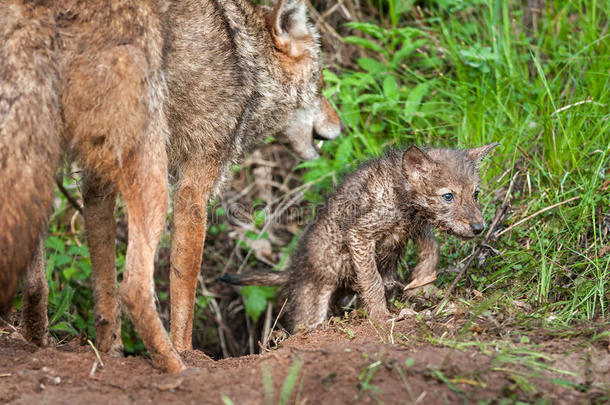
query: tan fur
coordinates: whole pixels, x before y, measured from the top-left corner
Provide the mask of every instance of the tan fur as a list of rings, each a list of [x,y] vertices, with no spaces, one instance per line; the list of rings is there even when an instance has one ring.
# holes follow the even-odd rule
[[[413,280],[409,288],[423,285],[435,280],[439,257],[439,247],[433,233],[433,228],[442,229],[462,238],[470,238],[483,231],[483,219],[474,194],[479,185],[478,166],[480,161],[496,144],[468,150],[431,149],[424,152],[414,146],[403,152],[395,151],[362,166],[344,180],[343,184],[329,197],[325,207],[318,212],[318,217],[302,234],[287,274],[281,275],[276,272],[261,272],[242,275],[226,275],[220,279],[235,284],[283,285],[291,330],[314,328],[326,319],[330,303],[346,290],[356,290],[371,318],[381,320],[389,319],[390,314],[386,306],[385,287],[394,279],[399,258],[403,255],[407,239],[413,239],[419,251],[419,262],[412,273]],[[452,201],[446,201],[440,191],[444,194],[452,193]]]
[[[88,243],[90,247],[95,299],[96,344],[102,351],[121,354],[119,299],[124,304],[156,366],[174,373],[186,368],[175,349],[190,349],[195,288],[205,237],[207,200],[212,193],[220,191],[232,165],[249,145],[266,135],[285,132],[298,155],[310,157],[313,126],[325,127],[322,137],[333,138],[339,134],[339,120],[318,89],[321,65],[316,31],[307,23],[303,1],[285,1],[269,12],[240,0],[215,0],[155,1],[117,0],[82,2],[77,0],[36,2],[12,0],[0,4],[0,132],[0,164],[4,165],[1,184],[10,196],[0,214],[0,283],[0,310],[7,311],[20,274],[29,270],[24,292],[24,328],[31,339],[43,345],[46,330],[46,294],[40,243],[52,196],[52,180],[62,149],[85,169],[83,192]],[[172,324],[171,343],[155,310],[153,274],[154,254],[163,229],[167,205],[168,172],[176,179],[171,272]],[[113,210],[119,192],[128,209],[129,237],[123,282],[117,290],[114,250],[115,228]],[[292,125],[291,116],[296,113],[309,117],[301,127]]]
[[[20,276],[26,272],[33,252],[38,248],[39,236],[45,227],[53,193],[53,177],[60,160],[60,109],[58,91],[59,82],[55,56],[52,50],[56,46],[55,25],[52,12],[33,3],[5,2],[0,3],[0,187],[5,197],[0,201],[0,316],[10,309]]]
[[[47,284],[46,278],[44,270],[44,250],[43,238],[41,238],[35,251],[27,270],[26,277],[23,288],[28,293],[24,295],[22,304],[23,336],[29,341],[39,346],[46,346],[48,337],[48,326],[47,309],[49,288]]]
[[[121,325],[121,314],[118,296],[117,275],[115,264],[115,247],[116,225],[114,218],[114,210],[117,193],[117,187],[112,184],[105,184],[90,173],[84,176],[82,191],[84,203],[84,216],[91,261],[92,275],[94,283],[96,342],[99,350],[117,356],[122,354],[122,344],[120,331]]]

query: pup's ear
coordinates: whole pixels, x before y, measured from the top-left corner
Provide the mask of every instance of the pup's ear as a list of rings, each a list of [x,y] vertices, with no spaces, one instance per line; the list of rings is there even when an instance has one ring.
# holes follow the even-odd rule
[[[415,179],[422,175],[428,173],[435,168],[436,162],[425,152],[413,144],[411,147],[404,152],[402,159],[402,167],[406,176],[409,178]]]
[[[277,49],[283,52],[293,58],[298,58],[303,55],[304,49],[300,41],[311,39],[312,34],[307,22],[307,8],[304,0],[279,0],[275,7],[266,17],[267,25]]]
[[[501,144],[497,143],[490,143],[492,144],[485,145],[480,147],[467,150],[469,156],[474,162],[477,167],[482,160],[490,151]]]

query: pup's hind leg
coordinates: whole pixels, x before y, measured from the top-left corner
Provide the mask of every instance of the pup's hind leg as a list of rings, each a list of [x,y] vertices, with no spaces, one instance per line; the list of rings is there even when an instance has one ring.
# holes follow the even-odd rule
[[[374,241],[358,231],[350,231],[348,238],[349,242],[348,245],[351,255],[356,281],[357,290],[366,310],[372,318],[378,321],[382,321],[391,317],[386,305],[384,284],[382,277],[377,268],[375,257],[375,243]]]
[[[123,351],[121,336],[121,315],[117,284],[117,275],[115,263],[115,247],[116,225],[114,215],[114,208],[117,194],[116,186],[103,183],[90,174],[86,174],[83,183],[84,216],[87,233],[87,241],[90,252],[92,274],[94,282],[96,345],[101,351],[116,355],[122,355]]]
[[[24,338],[39,346],[43,346],[47,345],[48,331],[48,326],[47,307],[49,290],[46,278],[44,263],[44,236],[40,236],[40,240],[28,267],[25,282],[23,288],[22,319]]]
[[[311,330],[322,324],[327,318],[331,301],[332,295],[335,290],[334,286],[328,285],[319,286],[314,283],[306,283],[288,291],[289,297],[288,314],[291,320],[291,328],[293,332],[301,330]]]

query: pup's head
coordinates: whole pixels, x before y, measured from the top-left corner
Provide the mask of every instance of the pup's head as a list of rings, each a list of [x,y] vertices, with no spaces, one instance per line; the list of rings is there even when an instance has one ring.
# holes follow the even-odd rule
[[[286,140],[297,155],[303,159],[310,160],[319,157],[317,149],[313,143],[314,136],[323,139],[335,139],[340,133],[340,121],[335,111],[328,101],[322,94],[323,81],[321,73],[322,68],[320,48],[318,42],[318,34],[315,28],[309,24],[307,17],[307,8],[304,0],[280,0],[272,10],[267,13],[266,18],[267,26],[276,50],[275,55],[287,81],[285,88],[290,92],[289,97],[297,99],[297,106],[287,118],[279,136]]]
[[[402,168],[407,180],[407,189],[410,193],[410,201],[424,217],[429,222],[436,227],[463,238],[471,238],[483,232],[485,225],[478,202],[479,186],[479,166],[482,159],[498,144],[494,143],[477,148],[464,150],[438,149],[432,149],[424,151],[413,145],[404,153],[402,159]]]

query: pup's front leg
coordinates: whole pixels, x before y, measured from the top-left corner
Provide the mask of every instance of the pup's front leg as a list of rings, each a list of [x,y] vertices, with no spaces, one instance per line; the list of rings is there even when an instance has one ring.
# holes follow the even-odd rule
[[[439,262],[439,245],[430,227],[425,227],[414,239],[416,245],[419,251],[419,262],[413,271],[412,281],[405,287],[405,290],[420,287],[430,283],[436,280],[436,272]]]

